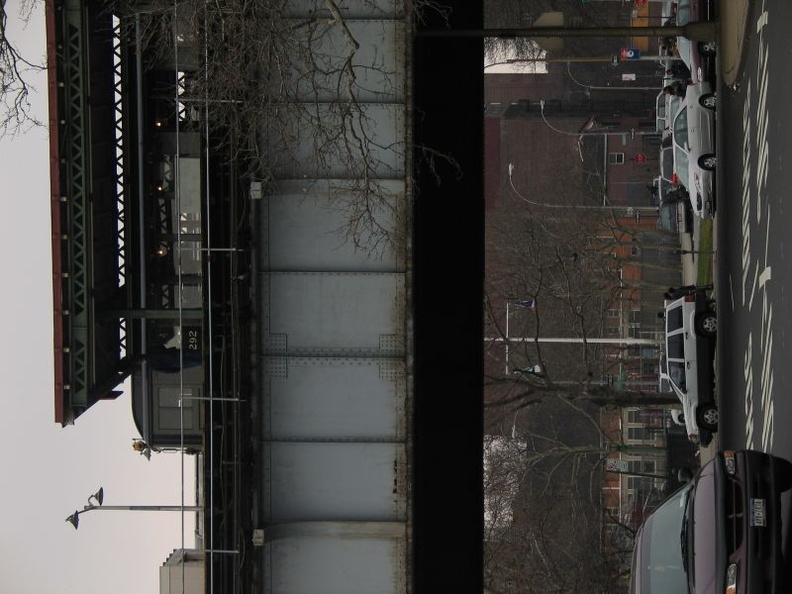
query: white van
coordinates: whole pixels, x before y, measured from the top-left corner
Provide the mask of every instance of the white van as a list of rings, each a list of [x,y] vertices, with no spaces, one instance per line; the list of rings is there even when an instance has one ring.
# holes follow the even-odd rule
[[[680,400],[689,437],[707,446],[718,427],[718,411],[714,396],[714,362],[717,327],[717,318],[712,299],[707,294],[711,287],[690,286],[668,291],[664,312],[665,324],[665,352],[664,367],[661,371]]]

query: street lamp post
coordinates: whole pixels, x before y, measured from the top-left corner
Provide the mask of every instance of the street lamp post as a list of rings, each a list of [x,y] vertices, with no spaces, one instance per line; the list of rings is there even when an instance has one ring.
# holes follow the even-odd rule
[[[638,345],[657,346],[662,344],[662,338],[644,338],[622,337],[593,337],[589,338],[577,337],[510,337],[508,342],[520,344],[535,342],[536,343],[586,344],[632,345]],[[503,342],[507,339],[503,337],[484,337],[485,342]]]
[[[588,85],[580,82],[572,75],[571,68],[572,59],[566,59],[567,70],[567,74],[571,81],[576,84],[589,90],[616,91],[634,91],[639,90],[656,91],[658,87],[656,86],[645,87],[639,86],[598,86]],[[680,58],[670,58],[673,60],[677,60]]]
[[[517,197],[529,204],[540,207],[549,208],[558,208],[572,210],[618,211],[625,211],[628,215],[636,211],[641,212],[653,213],[657,211],[656,207],[650,206],[643,207],[639,206],[634,206],[594,205],[571,205],[543,203],[537,202],[530,200],[521,194],[514,185],[513,180],[514,165],[508,162],[508,179],[511,189]]]
[[[718,39],[719,21],[706,21],[704,22],[691,22],[684,26],[616,27],[554,27],[506,28],[472,29],[455,29],[451,28],[437,29],[420,29],[417,36],[427,38],[477,38],[492,37],[517,38],[580,37],[678,37],[683,36],[694,41],[712,41]]]
[[[88,504],[84,506],[82,510],[77,510],[64,520],[70,523],[77,529],[79,525],[79,516],[84,513],[94,510],[123,511],[202,511],[204,507],[196,505],[185,506],[181,505],[113,505],[103,506],[103,488],[100,488],[97,492],[88,498]],[[92,499],[96,501],[96,504],[92,503]]]

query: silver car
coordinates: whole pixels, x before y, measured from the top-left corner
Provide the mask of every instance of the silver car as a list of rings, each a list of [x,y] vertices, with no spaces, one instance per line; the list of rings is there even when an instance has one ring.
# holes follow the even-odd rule
[[[674,171],[678,181],[688,190],[693,211],[702,218],[711,218],[714,213],[714,174],[717,164],[717,158],[715,154],[715,118],[716,98],[708,81],[687,86],[685,97],[673,121],[672,127]]]
[[[661,133],[665,139],[667,133],[670,133],[670,127],[674,117],[678,112],[681,102],[681,98],[675,95],[670,95],[661,91],[656,98],[656,131]]]

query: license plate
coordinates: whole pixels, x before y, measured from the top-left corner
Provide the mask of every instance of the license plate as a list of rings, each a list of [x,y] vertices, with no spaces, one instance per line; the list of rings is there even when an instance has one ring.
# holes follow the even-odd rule
[[[762,527],[766,527],[766,499],[752,498],[750,502],[751,522],[751,526]]]

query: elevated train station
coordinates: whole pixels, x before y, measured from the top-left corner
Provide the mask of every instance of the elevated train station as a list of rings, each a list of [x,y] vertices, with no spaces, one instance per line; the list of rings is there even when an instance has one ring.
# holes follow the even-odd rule
[[[200,456],[205,514],[198,520],[205,549],[230,551],[234,554],[207,555],[207,591],[237,591],[242,576],[238,543],[242,535],[240,516],[241,452],[241,401],[249,412],[249,345],[246,337],[249,324],[249,282],[238,281],[236,269],[249,269],[249,222],[241,219],[240,206],[246,198],[236,177],[234,161],[212,149],[205,119],[209,110],[181,99],[195,66],[190,42],[180,43],[176,51],[150,54],[143,48],[139,18],[133,14],[114,14],[107,2],[53,1],[47,4],[49,74],[55,376],[55,421],[63,426],[75,423],[98,401],[118,397],[124,381],[130,380],[133,419],[149,451],[176,450]],[[189,65],[176,64],[179,54]]]
[[[477,200],[460,202],[455,230],[469,240],[481,232],[480,172],[462,182],[454,165],[442,190],[431,190],[444,165],[415,169],[415,146],[436,141],[440,150],[452,150],[440,132],[414,134],[414,109],[443,118],[450,112],[435,96],[433,84],[454,88],[447,78],[422,68],[460,51],[418,43],[425,65],[413,73],[415,23],[410,7],[384,0],[331,3],[297,0],[282,7],[285,25],[304,43],[315,55],[329,81],[310,85],[294,65],[274,83],[294,89],[281,111],[288,122],[260,130],[260,152],[267,161],[268,179],[255,179],[216,124],[213,97],[195,95],[193,81],[207,73],[200,23],[179,4],[162,11],[91,0],[46,1],[49,81],[56,423],[74,425],[97,401],[116,398],[129,380],[134,421],[147,447],[197,456],[200,483],[197,550],[172,557],[190,559],[192,576],[203,558],[206,592],[426,592],[440,584],[480,590],[481,478],[480,247],[456,248],[455,254],[471,253],[466,263],[449,260],[447,250],[427,241],[436,216],[444,216],[443,200],[472,191]],[[367,205],[368,223],[381,232],[371,245],[349,236],[350,208],[376,188],[377,206]],[[451,441],[440,429],[452,413],[459,438]],[[427,198],[417,207],[413,187],[427,179]],[[150,25],[154,19],[163,32],[158,47],[151,46]],[[328,73],[351,72],[350,85],[337,85]],[[462,365],[451,378],[442,366],[446,359]],[[459,353],[440,354],[447,342],[463,348]],[[465,51],[475,59],[481,49],[465,40]],[[473,557],[462,569],[455,549]],[[416,386],[433,397],[418,405]],[[450,501],[446,490],[454,483],[461,489]],[[467,116],[479,114],[475,93]],[[435,554],[449,538],[448,557]],[[439,273],[437,254],[446,253]]]

